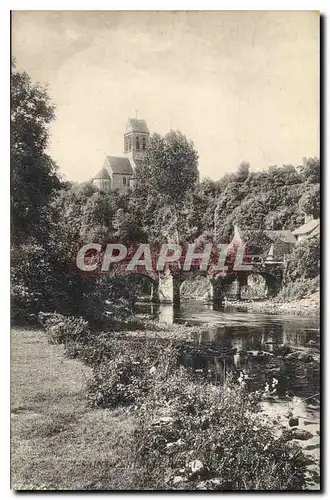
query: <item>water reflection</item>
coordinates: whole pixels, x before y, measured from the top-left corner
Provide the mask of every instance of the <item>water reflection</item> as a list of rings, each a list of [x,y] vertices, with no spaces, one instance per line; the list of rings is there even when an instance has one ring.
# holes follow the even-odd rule
[[[220,380],[230,372],[244,370],[253,375],[251,379],[256,386],[269,382],[275,377],[278,381],[278,395],[283,396],[289,393],[306,397],[319,392],[319,370],[318,363],[289,363],[275,355],[279,345],[285,344],[294,349],[306,349],[310,341],[319,347],[319,326],[317,318],[295,317],[271,315],[252,314],[218,306],[191,301],[183,303],[180,308],[175,308],[171,305],[138,304],[137,312],[150,314],[154,318],[164,323],[180,323],[192,326],[198,325],[202,327],[191,330],[193,341],[184,346],[184,353],[182,359],[183,364],[202,376]]]
[[[219,342],[229,347],[236,347],[238,351],[245,349],[258,349],[262,347],[269,352],[273,352],[274,346],[285,343],[297,347],[304,347],[311,340],[319,342],[319,323],[318,318],[257,314],[242,312],[218,305],[206,304],[195,301],[184,302],[178,309],[169,304],[158,304],[140,303],[136,304],[136,312],[150,315],[161,323],[170,324],[175,323],[193,325],[207,325],[211,327],[206,331],[204,327],[201,331],[202,337],[197,340],[201,342],[208,342],[212,343]]]
[[[178,309],[170,305],[160,305],[142,304],[138,305],[136,311],[140,313],[149,314],[162,323],[180,323],[195,327],[190,329],[192,340],[182,342],[180,363],[192,370],[193,376],[213,381],[222,381],[231,373],[237,380],[243,371],[247,378],[245,382],[248,390],[264,390],[267,383],[270,388],[274,377],[277,382],[275,395],[263,401],[262,410],[270,421],[276,420],[286,427],[288,413],[297,416],[302,427],[308,426],[314,437],[305,443],[319,447],[319,405],[320,377],[318,357],[319,353],[319,322],[317,318],[254,314],[196,302],[185,302]],[[309,362],[290,360],[285,356],[278,356],[278,348],[284,344],[290,346],[292,350],[307,354],[308,350],[313,352]],[[313,348],[309,349],[309,341],[312,341]],[[317,460],[319,450],[315,450],[315,456]]]

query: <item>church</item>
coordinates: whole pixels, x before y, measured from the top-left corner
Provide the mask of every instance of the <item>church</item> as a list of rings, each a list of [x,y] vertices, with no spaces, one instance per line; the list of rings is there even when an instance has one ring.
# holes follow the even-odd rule
[[[135,171],[137,166],[142,163],[145,157],[150,135],[146,121],[142,119],[134,119],[130,118],[127,123],[124,135],[124,152],[122,156],[117,156],[107,155],[102,168],[92,179],[93,185],[101,191],[108,192],[116,190],[122,193],[135,186]]]

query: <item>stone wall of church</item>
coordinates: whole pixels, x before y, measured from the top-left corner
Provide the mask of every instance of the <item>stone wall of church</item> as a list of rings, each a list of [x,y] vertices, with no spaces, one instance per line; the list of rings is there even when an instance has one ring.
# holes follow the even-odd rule
[[[129,186],[129,181],[132,177],[132,175],[112,174],[112,190],[116,190],[117,189],[122,193],[127,191]]]
[[[93,179],[93,185],[98,189],[101,191],[106,192],[110,192],[111,190],[111,180],[109,179]]]

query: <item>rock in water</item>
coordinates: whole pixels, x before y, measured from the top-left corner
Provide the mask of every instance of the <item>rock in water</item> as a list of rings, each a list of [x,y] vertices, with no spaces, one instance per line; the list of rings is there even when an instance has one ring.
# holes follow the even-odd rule
[[[299,425],[299,418],[297,417],[293,417],[289,418],[289,419],[288,423],[290,427],[295,427]]]
[[[307,345],[310,347],[316,347],[317,344],[316,343],[314,340],[309,340]]]
[[[294,429],[287,430],[283,430],[282,437],[285,441],[289,441],[294,439],[301,440],[308,440],[312,438],[313,434],[306,430],[305,429],[293,428]]]
[[[285,356],[291,353],[292,351],[292,349],[286,344],[282,344],[278,346],[273,351],[275,356]]]

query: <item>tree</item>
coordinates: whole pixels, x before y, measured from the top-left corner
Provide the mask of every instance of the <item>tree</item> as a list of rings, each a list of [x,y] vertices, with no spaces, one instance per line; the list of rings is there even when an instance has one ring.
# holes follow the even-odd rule
[[[60,187],[60,183],[57,173],[56,165],[46,152],[49,135],[48,126],[54,118],[54,107],[51,103],[46,89],[39,84],[33,84],[27,72],[19,72],[13,67],[11,77],[11,192],[12,238],[14,243],[32,238],[40,242],[44,239],[49,216],[47,208],[54,191]]]
[[[300,278],[309,279],[314,278],[320,274],[320,239],[319,235],[314,237],[301,241],[290,255],[287,261],[286,276],[287,280],[293,282]]]
[[[312,215],[314,219],[320,217],[320,184],[309,184],[307,188],[302,195],[299,201],[299,206],[302,211],[307,215]]]
[[[140,206],[144,206],[144,211],[146,215],[145,221],[153,233],[155,213],[161,209],[165,209],[171,228],[175,227],[175,238],[179,240],[182,236],[179,231],[183,218],[182,211],[187,200],[196,187],[198,179],[198,155],[192,143],[180,132],[169,131],[163,138],[158,134],[152,134],[148,147],[145,164],[137,168],[137,187],[135,195],[139,200]],[[161,228],[166,231],[166,227]]]
[[[237,181],[241,182],[245,182],[249,176],[250,172],[250,163],[248,162],[242,161],[239,166],[236,173],[236,177]]]
[[[236,223],[240,226],[244,228],[263,229],[265,226],[264,222],[267,214],[267,210],[265,206],[263,201],[254,196],[253,198],[245,198],[239,206],[235,210],[235,217]]]
[[[156,134],[151,139],[147,153],[147,163],[152,173],[151,182],[152,186],[172,205],[177,205],[184,202],[188,193],[192,191],[195,186],[198,179],[198,155],[192,142],[187,139],[181,132],[170,131],[163,138]]]
[[[316,184],[320,183],[320,162],[319,158],[315,157],[313,158],[303,158],[303,164],[298,167],[300,174],[303,178],[308,184]]]
[[[272,241],[267,235],[265,231],[261,228],[257,230],[244,230],[244,239],[246,243],[246,248],[248,255],[267,255],[272,243]]]

